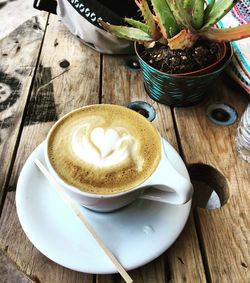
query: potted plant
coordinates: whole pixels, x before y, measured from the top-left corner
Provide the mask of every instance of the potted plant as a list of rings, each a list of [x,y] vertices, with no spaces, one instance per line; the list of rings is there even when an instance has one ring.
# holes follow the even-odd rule
[[[150,97],[162,103],[172,106],[185,106],[192,105],[199,102],[204,96],[207,89],[226,66],[232,56],[232,48],[230,44],[225,44],[225,42],[229,42],[250,36],[250,24],[224,29],[214,28],[214,25],[231,10],[237,1],[233,0],[210,0],[209,5],[203,0],[151,0],[149,5],[147,0],[134,0],[141,12],[144,22],[129,18],[125,18],[125,22],[131,26],[114,26],[99,19],[101,26],[106,30],[118,37],[135,41],[135,49],[141,66],[143,70],[145,88]]]

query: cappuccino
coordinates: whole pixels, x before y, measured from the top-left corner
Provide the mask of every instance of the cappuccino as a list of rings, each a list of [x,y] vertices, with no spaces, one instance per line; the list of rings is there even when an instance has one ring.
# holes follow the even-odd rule
[[[157,167],[161,158],[161,140],[158,133],[151,123],[138,113],[124,107],[113,105],[104,104],[100,105],[92,105],[78,109],[65,116],[56,123],[50,132],[48,138],[48,156],[52,166],[59,176],[68,184],[84,192],[95,194],[111,194],[128,191],[144,182],[149,177],[150,177]]]

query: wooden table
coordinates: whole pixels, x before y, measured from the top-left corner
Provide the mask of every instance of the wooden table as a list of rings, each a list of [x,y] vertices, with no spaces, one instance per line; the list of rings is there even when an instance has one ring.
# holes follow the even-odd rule
[[[22,230],[17,216],[15,204],[15,188],[20,171],[25,161],[30,154],[45,138],[48,131],[56,120],[71,110],[81,106],[96,103],[112,103],[127,106],[129,102],[137,100],[147,101],[156,109],[157,115],[154,123],[160,132],[180,153],[188,167],[195,189],[195,196],[192,212],[182,234],[170,249],[151,263],[129,272],[135,282],[142,283],[185,282],[250,282],[250,216],[249,212],[250,196],[250,166],[236,155],[235,138],[238,121],[230,126],[218,126],[207,119],[206,110],[209,104],[216,102],[225,103],[234,107],[240,117],[247,106],[248,96],[225,75],[215,85],[204,102],[194,107],[173,109],[152,101],[145,93],[141,72],[131,71],[126,65],[128,56],[114,56],[102,55],[81,44],[75,37],[70,34],[56,16],[42,14],[28,21],[0,42],[0,95],[8,95],[8,99],[0,98],[0,151],[1,155],[0,170],[0,202],[1,206],[0,233],[1,262],[0,266],[0,282],[83,283],[113,283],[124,282],[119,275],[94,275],[75,272],[58,265],[41,254],[31,243]],[[222,204],[221,208],[210,210],[204,208],[209,196],[214,189],[217,193]]]

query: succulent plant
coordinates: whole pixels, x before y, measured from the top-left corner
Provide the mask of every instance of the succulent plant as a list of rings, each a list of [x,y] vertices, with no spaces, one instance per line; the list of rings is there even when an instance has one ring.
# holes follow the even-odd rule
[[[134,0],[140,10],[144,20],[143,22],[130,18],[125,18],[125,22],[131,26],[114,26],[99,19],[101,26],[110,33],[118,37],[140,42],[152,42],[159,41],[166,44],[172,49],[185,49],[191,47],[195,43],[198,38],[204,38],[212,41],[223,42],[227,42],[242,39],[250,36],[250,24],[243,25],[236,27],[220,29],[214,27],[216,23],[226,15],[234,6],[238,2],[235,0],[211,0],[208,4],[203,0],[150,0],[152,10],[146,0]]]

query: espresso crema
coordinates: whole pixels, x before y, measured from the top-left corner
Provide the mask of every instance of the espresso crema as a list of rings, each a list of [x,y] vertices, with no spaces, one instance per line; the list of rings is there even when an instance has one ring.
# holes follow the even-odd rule
[[[72,112],[60,120],[52,129],[48,138],[48,155],[52,166],[59,176],[67,183],[82,191],[97,194],[110,194],[117,193],[129,190],[143,183],[155,170],[158,165],[161,158],[161,142],[160,137],[153,125],[142,116],[135,112],[124,107],[104,104],[105,105],[93,105],[82,108]]]

